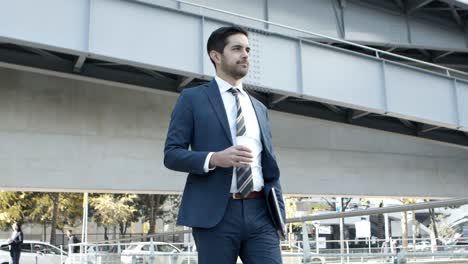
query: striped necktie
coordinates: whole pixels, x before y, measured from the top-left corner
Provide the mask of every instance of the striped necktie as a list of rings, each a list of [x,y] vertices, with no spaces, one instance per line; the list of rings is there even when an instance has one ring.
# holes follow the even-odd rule
[[[244,197],[248,195],[253,189],[253,185],[252,172],[250,167],[236,167],[237,181],[237,186],[240,194]],[[246,136],[246,129],[243,115],[241,106],[239,100],[238,96],[240,92],[238,88],[230,88],[228,91],[234,95],[236,102],[237,110],[236,127],[237,129],[236,136]]]

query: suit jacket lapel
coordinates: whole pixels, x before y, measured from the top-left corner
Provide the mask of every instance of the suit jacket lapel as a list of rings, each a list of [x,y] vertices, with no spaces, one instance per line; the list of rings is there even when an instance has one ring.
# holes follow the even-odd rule
[[[214,109],[224,131],[228,139],[232,146],[233,143],[226,112],[222,98],[217,84],[215,80],[213,79],[210,83],[208,87],[204,90],[208,97],[212,105],[213,109]]]
[[[267,138],[264,136],[267,131],[265,129],[265,123],[267,122],[265,119],[265,117],[262,113],[261,107],[257,101],[256,100],[256,99],[249,95],[251,101],[255,112],[256,114],[260,130],[261,138],[262,136],[262,141],[265,142],[265,138]]]

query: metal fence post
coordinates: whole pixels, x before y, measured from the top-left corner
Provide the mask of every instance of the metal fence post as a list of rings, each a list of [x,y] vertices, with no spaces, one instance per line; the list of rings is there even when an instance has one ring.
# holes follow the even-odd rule
[[[63,258],[63,245],[60,245],[59,249],[60,247],[60,262],[63,263],[64,263]]]
[[[310,247],[308,233],[308,228],[306,222],[303,222],[302,225],[303,246],[303,253],[304,263],[308,263],[310,256]]]
[[[155,248],[156,246],[153,241],[153,237],[150,237],[150,263],[153,264],[155,263]]]
[[[406,253],[404,250],[400,252],[397,255],[397,264],[404,264],[408,263],[406,261]]]
[[[188,254],[188,264],[191,264],[191,258],[192,250],[190,242],[188,245],[188,252],[187,250]]]
[[[342,216],[340,219],[340,254],[344,254],[344,219]],[[344,263],[344,259],[342,255],[341,255],[340,259],[340,263],[342,264]],[[341,198],[340,199],[341,201]]]

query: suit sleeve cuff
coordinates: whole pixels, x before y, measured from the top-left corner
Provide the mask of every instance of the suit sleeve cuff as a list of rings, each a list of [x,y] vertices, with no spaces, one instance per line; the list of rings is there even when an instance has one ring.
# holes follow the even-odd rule
[[[204,165],[204,172],[206,173],[210,171],[215,169],[217,167],[209,168],[209,162],[214,152],[209,152],[205,160]]]

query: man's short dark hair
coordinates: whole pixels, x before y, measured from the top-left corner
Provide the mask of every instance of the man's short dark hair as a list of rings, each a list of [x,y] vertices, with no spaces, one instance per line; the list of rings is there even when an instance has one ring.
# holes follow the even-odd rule
[[[213,31],[208,40],[207,45],[207,51],[209,56],[210,51],[214,50],[222,54],[224,49],[227,44],[227,38],[235,34],[242,34],[248,37],[248,33],[247,30],[239,26],[226,26],[228,27],[223,27],[216,29],[218,30]],[[210,58],[211,61],[215,67],[216,69],[216,65],[214,61]]]

